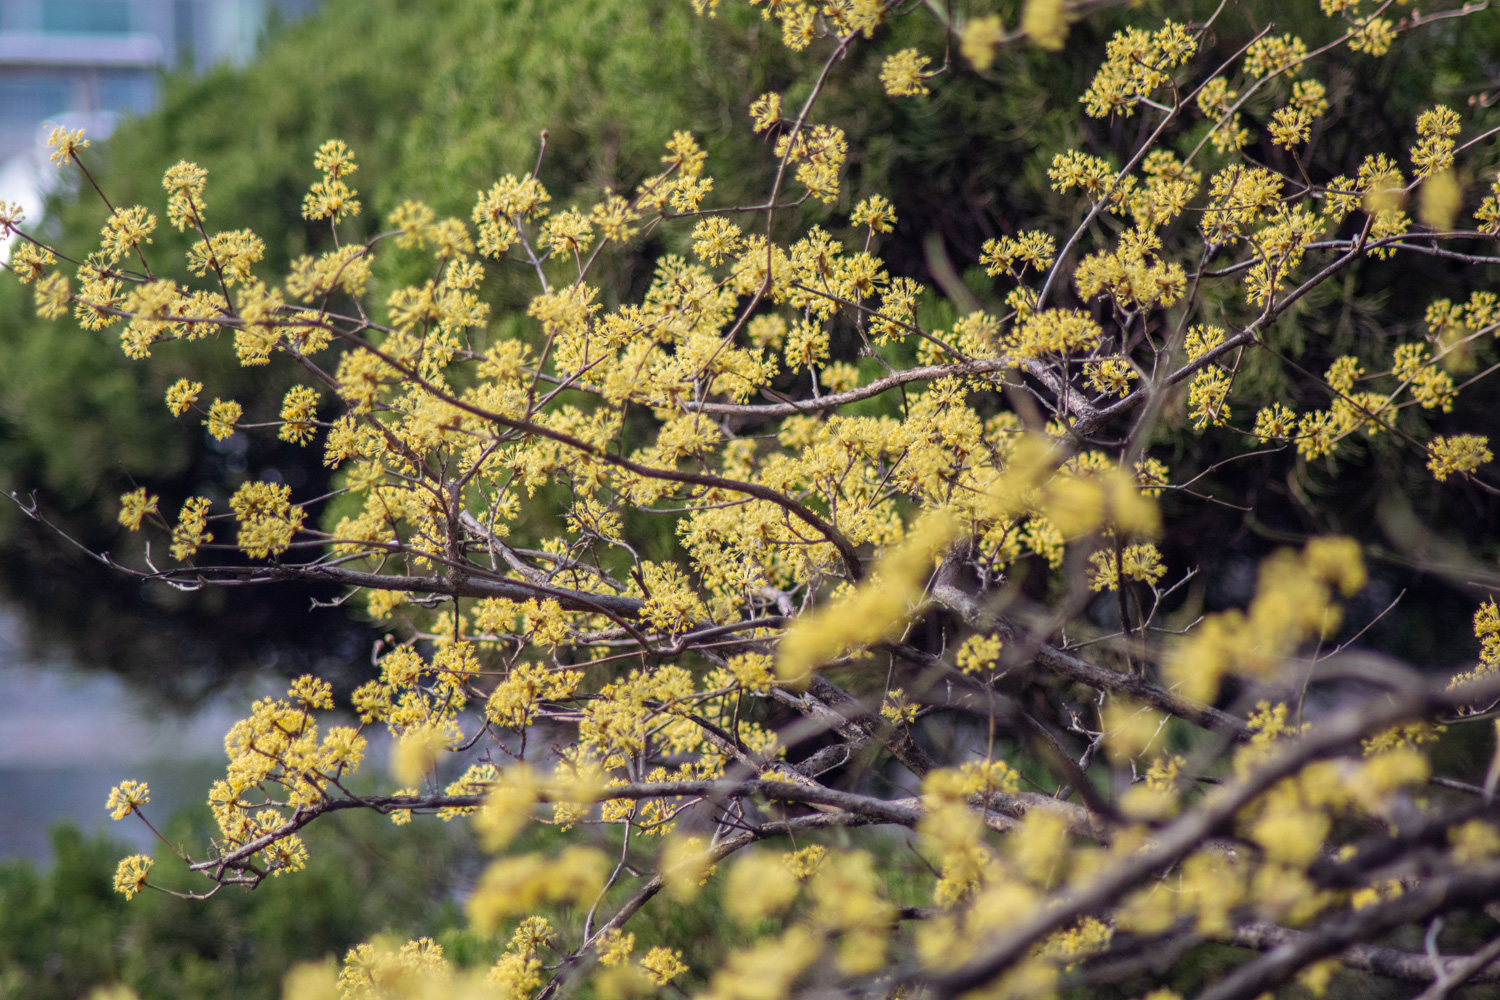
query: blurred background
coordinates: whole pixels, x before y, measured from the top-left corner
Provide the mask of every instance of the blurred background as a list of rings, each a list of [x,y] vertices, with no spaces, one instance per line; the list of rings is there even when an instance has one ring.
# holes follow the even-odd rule
[[[309,12],[319,0],[7,0],[0,4],[0,186],[10,200],[22,203],[36,219],[55,176],[46,169],[44,123],[54,122],[85,128],[90,135],[107,138],[122,115],[144,114],[156,107],[164,70],[183,69],[199,73],[224,64],[243,64],[253,57],[268,27]]]
[[[223,765],[222,735],[256,698],[311,670],[334,681],[338,700],[370,676],[374,631],[357,604],[322,607],[339,593],[298,586],[188,592],[140,584],[80,554],[79,546],[139,564],[142,540],[116,524],[120,493],[147,485],[170,515],[192,494],[223,501],[247,478],[287,482],[305,496],[331,485],[319,451],[240,433],[220,443],[161,404],[166,387],[185,374],[205,382],[207,395],[241,400],[248,421],[272,419],[294,371],[277,365],[245,371],[213,343],[161,345],[148,363],[125,360],[113,335],[37,319],[25,287],[0,279],[0,997],[83,997],[93,985],[124,980],[144,997],[272,997],[288,963],[336,953],[381,931],[437,931],[459,956],[484,952],[463,934],[458,908],[476,868],[464,824],[410,824],[345,813],[309,831],[310,871],[199,904],[150,893],[129,903],[109,888],[120,855],[155,849],[140,823],[109,824],[103,806],[109,787],[128,777],[152,784],[151,819],[199,856],[209,843],[204,792]],[[44,133],[51,122],[89,130],[87,162],[114,203],[163,209],[162,171],[183,158],[207,167],[209,226],[252,229],[267,242],[264,277],[328,243],[327,230],[299,218],[315,148],[330,137],[347,141],[361,162],[353,181],[367,209],[346,234],[363,240],[407,197],[466,219],[476,191],[535,163],[540,131],[549,131],[541,174],[557,206],[588,205],[653,173],[672,129],[692,128],[709,151],[715,204],[745,204],[766,190],[774,159],[746,126],[749,101],[772,89],[799,103],[816,53],[791,54],[754,8],[726,2],[715,20],[699,19],[679,0],[0,0],[0,200],[23,202],[35,234],[78,258],[94,247],[106,211],[89,189],[48,162]],[[946,255],[979,305],[1000,312],[1004,290],[974,267],[983,240],[1029,228],[1070,229],[1080,205],[1051,191],[1045,172],[1054,152],[1071,145],[1095,153],[1127,144],[1136,122],[1082,120],[1076,103],[1115,28],[1147,14],[1108,10],[1076,25],[1064,53],[1010,50],[983,76],[962,67],[924,100],[888,100],[877,79],[883,54],[909,45],[938,56],[945,38],[931,17],[903,17],[853,52],[832,78],[818,116],[849,131],[852,158],[842,201],[783,213],[779,225],[843,227],[855,201],[877,191],[893,199],[901,222],[880,248],[891,273],[931,282],[934,262]],[[1258,560],[1278,545],[1330,530],[1360,536],[1372,562],[1372,584],[1345,615],[1351,631],[1367,624],[1401,591],[1407,595],[1362,641],[1437,672],[1474,659],[1469,617],[1484,593],[1461,581],[1466,570],[1500,558],[1495,506],[1455,485],[1402,477],[1414,463],[1385,460],[1376,440],[1315,464],[1281,453],[1241,462],[1221,477],[1217,505],[1167,494],[1167,514],[1182,526],[1162,547],[1172,568],[1203,567],[1184,597],[1209,611],[1245,603]],[[1360,146],[1315,136],[1307,168],[1314,181],[1353,171],[1372,149],[1404,159],[1416,115],[1439,100],[1461,110],[1474,132],[1500,123],[1487,98],[1500,86],[1500,18],[1472,18],[1415,33],[1379,64],[1341,50],[1324,63],[1331,137],[1359,121]],[[1463,298],[1476,276],[1425,260],[1369,263],[1290,313],[1268,339],[1316,372],[1341,353],[1388,357],[1387,339],[1410,339],[1438,279]],[[1314,5],[1246,4],[1225,13],[1203,62],[1224,60],[1267,22],[1320,44],[1332,29]],[[606,304],[640,295],[660,255],[684,248],[684,233],[664,227],[603,258],[597,275]],[[1182,482],[1244,446],[1231,430],[1194,435],[1170,412],[1152,448]],[[498,269],[487,284],[496,336],[528,336],[529,277]],[[1240,377],[1245,390],[1305,408],[1324,404],[1320,389],[1252,359]],[[1497,435],[1500,412],[1480,389],[1461,396],[1452,429]],[[163,225],[151,247],[156,271],[183,279],[186,237]],[[676,541],[667,526],[640,542],[648,559],[674,558]],[[371,299],[408,278],[400,261],[380,260]],[[922,305],[923,324],[951,324],[955,310],[932,295]],[[1273,105],[1250,113],[1264,160],[1281,162],[1263,129]],[[558,515],[545,490],[525,513],[538,528]],[[973,3],[1014,23],[1020,0]],[[1175,18],[1206,14],[1212,3],[1160,5]],[[2,495],[13,491],[48,518],[43,526]],[[161,852],[158,871],[196,888]],[[1496,361],[1487,343],[1476,348],[1475,368]],[[1046,572],[1026,584],[1044,600]],[[1433,571],[1434,551],[1457,571]],[[854,361],[853,337],[835,348]]]
[[[0,4],[0,190],[6,200],[21,203],[31,221],[43,217],[46,197],[56,191],[63,175],[50,164],[46,136],[54,125],[85,129],[95,142],[109,139],[119,121],[155,110],[169,72],[185,77],[217,69],[236,69],[251,61],[266,33],[314,9],[317,0],[3,0]],[[0,857],[19,856],[45,863],[50,851],[46,830],[63,818],[93,829],[99,818],[99,805],[122,766],[144,767],[157,774],[168,814],[188,803],[173,793],[201,783],[221,750],[223,727],[234,719],[228,698],[200,705],[194,715],[164,718],[116,676],[79,671],[66,650],[24,649],[25,624],[17,611],[0,612],[0,803]],[[139,842],[141,830],[127,832]]]

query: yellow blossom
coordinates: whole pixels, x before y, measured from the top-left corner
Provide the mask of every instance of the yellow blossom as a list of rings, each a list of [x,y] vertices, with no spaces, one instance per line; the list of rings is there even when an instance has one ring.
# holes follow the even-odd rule
[[[145,518],[157,513],[158,497],[152,495],[148,497],[145,488],[139,488],[120,497],[121,505],[118,522],[132,531],[139,530]]]
[[[142,854],[135,854],[122,859],[118,864],[114,879],[114,890],[124,894],[127,900],[145,888],[150,870],[154,862],[150,857]]]
[[[930,60],[915,49],[908,48],[900,51],[886,58],[882,66],[880,77],[886,93],[891,96],[925,96],[929,91],[923,77],[923,72]]]
[[[1488,446],[1488,439],[1481,435],[1466,434],[1436,437],[1429,445],[1429,459],[1427,467],[1438,481],[1445,481],[1449,475],[1471,473],[1481,465],[1493,461],[1493,455]]]
[[[52,149],[51,162],[59,167],[66,166],[70,159],[76,158],[78,150],[90,146],[90,141],[84,137],[84,129],[67,130],[64,126],[54,126],[48,133],[47,145]]]
[[[961,53],[980,72],[987,70],[993,65],[997,49],[1003,38],[1004,33],[1001,19],[995,15],[987,15],[970,20],[964,27],[961,37]]]
[[[640,961],[640,965],[652,982],[659,986],[664,986],[670,981],[688,970],[688,966],[683,962],[681,951],[663,946],[657,946],[650,949]]]
[[[1029,36],[1034,44],[1043,49],[1058,50],[1062,48],[1068,34],[1068,23],[1063,0],[1026,0],[1022,13],[1021,30]]]
[[[138,811],[140,806],[150,802],[149,786],[145,782],[125,781],[112,788],[109,794],[106,808],[110,811],[111,819],[118,820]]]
[[[216,398],[209,411],[208,419],[204,422],[209,429],[209,433],[219,441],[231,436],[235,430],[235,425],[240,420],[242,413],[241,405],[232,399],[227,401]]]

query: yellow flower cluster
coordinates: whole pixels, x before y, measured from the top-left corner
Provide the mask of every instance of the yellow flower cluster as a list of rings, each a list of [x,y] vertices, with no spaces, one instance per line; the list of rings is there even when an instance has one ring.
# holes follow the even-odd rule
[[[304,255],[294,260],[285,285],[288,294],[304,303],[310,303],[328,296],[336,290],[350,296],[363,295],[370,277],[370,255],[364,246],[350,245],[328,251],[318,256]]]
[[[485,985],[493,988],[503,998],[521,998],[531,996],[542,984],[542,961],[539,955],[542,948],[552,945],[557,934],[544,917],[528,917],[518,926],[502,956],[491,968],[485,978]]]
[[[304,199],[302,213],[304,218],[311,220],[330,218],[335,224],[348,216],[358,216],[362,206],[355,196],[359,193],[350,188],[343,179],[358,169],[351,152],[341,140],[330,140],[319,147],[315,159],[315,166],[323,172],[323,178],[313,184]]]
[[[1027,0],[1022,10],[1020,28],[1038,48],[1056,51],[1063,48],[1069,29],[1066,9],[1063,0]]]
[[[1199,700],[1212,700],[1226,674],[1243,674],[1260,678],[1273,677],[1302,642],[1334,631],[1341,617],[1334,599],[1337,594],[1350,597],[1364,586],[1366,575],[1357,542],[1349,538],[1332,536],[1312,539],[1301,553],[1283,549],[1262,563],[1255,596],[1246,612],[1230,611],[1207,617],[1198,631],[1179,646],[1167,664],[1167,676],[1189,696]]]
[[[34,301],[38,317],[52,320],[59,319],[66,315],[68,304],[72,297],[69,279],[61,273],[53,273],[39,278],[34,289]]]
[[[795,178],[806,187],[810,195],[825,203],[831,203],[838,199],[840,174],[848,156],[848,144],[843,130],[835,126],[819,124],[799,131],[792,135],[779,137],[775,146],[775,155],[789,163],[796,163]],[[697,208],[696,202],[690,207]]]
[[[187,253],[189,271],[202,278],[211,269],[227,288],[249,279],[251,266],[264,258],[265,244],[249,229],[214,234],[208,241],[198,241]]]
[[[109,794],[106,807],[110,812],[111,818],[118,821],[138,811],[139,807],[150,802],[149,787],[145,782],[126,781],[112,788]]]
[[[114,889],[129,899],[149,885],[147,879],[154,862],[149,856],[139,854],[126,857],[119,862],[114,879]]]
[[[1003,643],[998,636],[974,635],[965,640],[956,654],[956,663],[960,670],[967,674],[986,672],[995,668],[998,662]]]
[[[189,559],[203,545],[213,541],[213,535],[206,530],[211,501],[203,497],[190,497],[184,504],[180,512],[178,522],[172,532],[172,557],[181,562]]]
[[[293,386],[284,396],[279,416],[284,423],[278,433],[279,439],[302,445],[310,443],[316,432],[314,420],[319,395],[308,386]]]
[[[1268,35],[1252,43],[1246,51],[1244,61],[1244,70],[1248,77],[1264,77],[1286,72],[1296,73],[1301,62],[1307,58],[1306,44],[1298,37],[1288,34],[1284,34],[1278,37]]]
[[[1139,377],[1128,363],[1120,359],[1108,359],[1086,364],[1085,369],[1088,385],[1098,392],[1106,395],[1123,397],[1128,396],[1132,388],[1131,383]]]
[[[1162,260],[1157,254],[1162,248],[1160,236],[1152,229],[1143,226],[1123,232],[1118,248],[1113,252],[1101,252],[1085,257],[1073,274],[1080,296],[1086,300],[1106,294],[1123,309],[1148,309],[1175,304],[1185,292],[1187,282],[1184,270],[1179,263]]]
[[[69,130],[62,126],[54,126],[48,133],[47,145],[52,149],[51,162],[59,167],[67,165],[70,160],[76,160],[78,150],[89,147],[90,141],[84,137],[85,133],[83,129]]]
[[[512,668],[508,676],[493,689],[486,703],[485,715],[498,726],[523,727],[532,723],[536,717],[539,701],[563,701],[574,696],[583,675],[578,671],[549,671],[540,664],[522,663]]]
[[[283,553],[289,548],[295,535],[301,530],[305,517],[304,508],[290,503],[290,489],[288,485],[253,481],[242,485],[230,499],[230,507],[239,522],[238,544],[242,551],[256,558],[265,558],[269,555]]]
[[[473,926],[481,933],[491,933],[502,921],[514,916],[533,912],[544,904],[571,903],[575,905],[592,903],[602,889],[610,865],[603,853],[595,849],[574,845],[565,848],[554,857],[536,853],[504,857],[492,862],[484,871],[466,905],[466,912]]]
[[[994,62],[998,47],[1005,39],[1003,22],[998,15],[987,15],[972,18],[964,24],[961,35],[960,50],[962,55],[980,72],[990,69]]]
[[[1433,365],[1434,359],[1426,347],[1419,344],[1403,344],[1396,348],[1392,371],[1396,378],[1409,385],[1412,396],[1425,409],[1439,409],[1443,412],[1451,412],[1456,394],[1451,375],[1447,372],[1439,370]]]
[[[237,549],[276,574],[342,581],[386,636],[352,702],[359,725],[331,725],[332,685],[311,675],[255,705],[227,736],[228,772],[213,788],[216,880],[250,884],[306,865],[299,824],[325,810],[368,804],[402,825],[418,814],[470,819],[484,849],[503,853],[534,823],[595,829],[592,845],[496,854],[466,905],[472,928],[510,942],[488,970],[461,972],[432,940],[361,945],[334,971],[305,973],[306,996],[535,995],[553,973],[606,1000],[636,1000],[686,974],[684,954],[625,926],[656,892],[686,903],[724,867],[718,898],[739,939],[694,985],[705,1000],[783,1000],[798,988],[867,989],[900,960],[919,990],[1011,940],[1021,941],[994,976],[958,992],[1048,996],[1068,969],[1111,948],[1114,933],[1231,936],[1248,921],[1300,923],[1337,908],[1384,907],[1401,889],[1376,870],[1325,878],[1346,828],[1379,830],[1438,800],[1403,793],[1425,781],[1441,721],[1391,715],[1263,782],[1261,767],[1323,736],[1285,704],[1213,707],[1226,680],[1307,682],[1303,649],[1332,636],[1366,574],[1357,542],[1333,536],[1267,558],[1249,606],[1179,626],[1149,600],[1184,549],[1163,520],[1191,500],[1205,440],[1188,449],[1180,486],[1151,450],[1165,427],[1224,428],[1257,393],[1253,433],[1299,481],[1357,432],[1397,450],[1414,441],[1435,478],[1477,477],[1493,456],[1482,434],[1414,432],[1423,410],[1448,413],[1500,315],[1494,292],[1431,302],[1422,335],[1393,342],[1390,367],[1364,347],[1308,346],[1308,357],[1349,351],[1293,387],[1271,377],[1295,304],[1321,310],[1318,284],[1360,258],[1405,252],[1414,210],[1436,255],[1464,200],[1460,115],[1440,105],[1418,118],[1410,184],[1391,156],[1359,149],[1359,169],[1320,185],[1283,170],[1296,156],[1247,157],[1249,117],[1268,118],[1268,143],[1295,152],[1338,123],[1301,39],[1263,35],[1218,77],[1194,60],[1212,23],[1121,29],[1080,100],[1089,115],[1150,118],[1128,143],[1104,132],[1052,158],[1047,176],[1077,228],[1000,214],[974,260],[928,262],[949,303],[880,255],[898,223],[892,197],[845,197],[844,181],[868,154],[814,112],[847,55],[898,9],[883,0],[762,0],[791,48],[827,47],[819,83],[761,94],[748,108],[776,182],[762,207],[715,206],[708,151],[691,132],[674,131],[651,177],[562,207],[533,173],[501,175],[459,219],[412,199],[390,210],[377,237],[301,255],[274,281],[257,277],[267,246],[253,231],[205,228],[206,171],[183,160],[163,177],[167,218],[188,243],[186,285],[149,271],[156,216],[144,205],[109,211],[97,250],[69,278],[51,249],[21,238],[9,266],[35,289],[38,314],[119,332],[127,355],[228,330],[243,366],[285,355],[312,377],[284,392],[274,421],[179,377],[164,396],[174,416],[196,410],[215,439],[261,430],[302,446],[320,440],[335,484],[322,521],[281,482],[243,482],[217,515],[207,497],[188,498],[173,526],[144,487],[121,496],[120,524],[170,530],[174,583],[213,578],[213,521],[234,519]],[[925,96],[944,73],[987,72],[1007,39],[1058,49],[1088,5],[1026,0],[1010,32],[988,12],[947,13],[952,59],[899,47],[868,63],[888,95]],[[917,872],[920,907],[897,911],[877,854],[804,842],[804,833],[874,824],[911,828],[931,873]],[[359,212],[352,151],[334,140],[319,148],[303,215],[336,225]],[[1492,864],[1500,834],[1465,820],[1430,852],[1435,866]],[[1322,0],[1357,51],[1383,52],[1396,28],[1351,0]],[[393,794],[349,794],[375,723],[391,731]],[[607,255],[651,232],[641,294],[622,300]],[[1454,682],[1488,679],[1500,662],[1500,613],[1491,601],[1474,618],[1482,662]],[[1110,636],[1073,612],[1112,590],[1142,621]],[[500,262],[539,279],[529,302],[486,280]],[[107,801],[116,819],[141,811],[149,790],[123,781]],[[485,740],[512,759],[446,770],[453,754]],[[129,897],[148,885],[149,858],[122,861],[115,886]],[[1486,232],[1500,232],[1500,185],[1474,215]],[[1326,403],[1300,411],[1266,396],[1303,400],[1308,384],[1328,390]],[[82,135],[60,133],[55,159],[77,161]],[[1204,842],[1204,829],[1233,834],[1234,849]],[[1303,982],[1325,984],[1332,967],[1310,964]],[[0,205],[0,229],[15,230],[21,211]],[[934,725],[975,713],[936,741]]]
[[[980,261],[992,277],[1007,272],[1019,280],[1021,272],[1031,266],[1042,272],[1051,266],[1056,256],[1056,243],[1050,235],[1037,231],[1023,232],[1014,238],[1007,236],[997,240],[987,240],[982,247]],[[1019,271],[1012,269],[1018,260],[1020,264]]]
[[[255,702],[250,716],[234,724],[224,742],[229,761],[226,778],[215,782],[208,799],[221,832],[220,853],[226,853],[270,834],[276,836],[259,853],[272,875],[305,868],[307,853],[299,837],[282,829],[294,811],[322,802],[337,781],[357,772],[365,754],[366,741],[356,728],[332,726],[320,741],[315,712],[333,708],[329,683],[306,675],[293,683],[285,700],[268,698]]]
[[[924,80],[924,71],[930,60],[915,49],[908,48],[900,51],[886,58],[881,69],[880,78],[886,93],[891,96],[923,96],[930,92]]]
[[[1370,17],[1355,28],[1349,42],[1350,50],[1367,53],[1372,56],[1380,56],[1386,53],[1395,39],[1396,31],[1394,23],[1387,18],[1379,17]]]
[[[1494,457],[1488,446],[1488,439],[1481,435],[1464,434],[1466,435],[1438,436],[1429,445],[1429,459],[1427,467],[1438,481],[1445,481],[1449,475],[1473,473],[1480,465],[1493,461]]]
[[[1089,578],[1089,586],[1096,591],[1118,590],[1121,578],[1144,582],[1154,587],[1167,570],[1162,563],[1160,553],[1154,544],[1144,543],[1124,547],[1119,553],[1109,550],[1095,553],[1089,558],[1093,568]]]
[[[1134,114],[1137,105],[1169,81],[1171,71],[1185,64],[1197,52],[1197,40],[1186,26],[1168,21],[1155,33],[1132,27],[1116,33],[1107,46],[1105,61],[1080,100],[1092,117],[1100,118],[1120,114],[1126,116]]]
[[[344,957],[336,985],[341,1000],[373,1000],[392,995],[411,995],[424,988],[451,987],[453,971],[441,945],[428,937],[405,942],[398,950],[390,940],[362,944],[350,950]]]
[[[180,416],[195,404],[199,395],[203,389],[203,383],[182,378],[176,381],[168,390],[166,394],[166,404],[174,416]]]
[[[120,496],[121,508],[117,519],[120,524],[132,531],[139,530],[145,518],[158,512],[158,496],[148,496],[146,489],[142,487]]]
[[[168,213],[169,221],[181,232],[191,227],[201,228],[203,224],[203,212],[206,207],[204,193],[208,172],[195,163],[183,160],[167,170],[163,178],[162,187],[169,193]]]
[[[1274,144],[1288,149],[1306,142],[1310,137],[1313,117],[1304,107],[1288,106],[1275,112],[1270,130]]]
[[[45,247],[40,247],[28,242],[17,247],[9,263],[10,268],[22,283],[29,283],[43,276],[48,268],[54,265],[56,261],[54,254]]]
[[[1479,680],[1500,670],[1500,608],[1491,597],[1473,615],[1473,628],[1475,636],[1480,640],[1480,655],[1478,664],[1473,669],[1456,674],[1450,683],[1451,688]]]
[[[1453,165],[1455,144],[1452,137],[1461,131],[1459,116],[1445,105],[1438,105],[1419,116],[1416,128],[1421,141],[1411,149],[1411,158],[1416,177],[1423,180],[1436,173],[1448,170]]]
[[[1074,150],[1055,155],[1048,172],[1054,190],[1065,192],[1075,187],[1081,188],[1087,195],[1096,200],[1111,188],[1116,171],[1107,160]]]
[[[895,636],[917,610],[910,601],[944,549],[955,537],[961,525],[950,513],[940,512],[927,517],[873,569],[870,579],[842,600],[813,615],[802,617],[780,643],[776,671],[781,680],[794,680],[806,677],[812,670],[861,646]]]

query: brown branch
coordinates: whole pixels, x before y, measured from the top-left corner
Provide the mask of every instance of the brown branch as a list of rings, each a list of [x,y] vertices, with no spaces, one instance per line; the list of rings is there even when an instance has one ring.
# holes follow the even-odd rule
[[[638,782],[609,787],[599,793],[598,799],[716,798],[724,800],[751,797],[799,804],[833,806],[841,812],[833,814],[859,818],[859,825],[888,824],[914,827],[924,813],[915,799],[887,800],[827,788],[812,781],[799,782],[754,779],[741,781]],[[400,810],[431,810],[449,808],[475,808],[483,805],[486,795],[441,795],[421,796],[379,796],[333,799],[298,812],[280,826],[215,858],[190,864],[190,871],[213,871],[215,879],[226,870],[238,869],[253,855],[295,832],[322,815],[360,807],[385,812]],[[571,802],[571,798],[542,791],[538,797],[540,802]]]
[[[1487,700],[1500,693],[1500,676],[1492,675],[1481,681],[1452,689],[1430,685],[1399,698],[1378,698],[1331,716],[1243,778],[1223,787],[1203,804],[1162,829],[1150,846],[1101,873],[1085,888],[1062,894],[1053,904],[992,941],[978,956],[957,969],[926,977],[931,996],[944,1000],[984,985],[1011,966],[1050,933],[1086,915],[1106,909],[1127,892],[1158,873],[1172,867],[1214,835],[1230,827],[1239,811],[1277,782],[1297,772],[1310,761],[1345,748],[1369,733],[1443,709]],[[1500,891],[1500,866],[1492,870],[1495,884],[1484,883],[1488,892]],[[1452,889],[1461,894],[1469,881]],[[1215,992],[1211,1000],[1229,1000]],[[1243,995],[1257,996],[1259,988]],[[1478,876],[1471,884],[1483,882]]]
[[[1248,1000],[1274,988],[1314,961],[1345,951],[1349,946],[1433,915],[1492,900],[1500,890],[1500,862],[1460,869],[1427,879],[1393,899],[1323,921],[1318,930],[1284,938],[1263,955],[1236,970],[1198,995],[1197,1000]],[[1427,972],[1418,979],[1431,980],[1464,962],[1462,957],[1438,970],[1427,955],[1420,956]],[[1391,966],[1408,970],[1410,964],[1391,962]]]
[[[1393,979],[1418,982],[1430,981],[1438,971],[1431,956],[1361,943],[1353,943],[1339,953],[1339,960],[1345,967]],[[1239,926],[1225,939],[1225,943],[1244,948],[1267,952],[1280,948],[1291,948],[1305,943],[1315,932],[1293,930],[1266,923],[1251,923]],[[1500,983],[1500,959],[1486,964],[1468,978],[1471,983]],[[1440,956],[1441,970],[1446,975],[1468,960],[1469,956]]]
[[[1039,666],[1089,687],[1118,693],[1194,723],[1202,728],[1221,733],[1237,741],[1247,740],[1251,734],[1244,721],[1219,709],[1179,696],[1143,677],[1124,673],[1096,665],[1047,643],[1035,643],[1033,658]],[[950,584],[937,584],[930,591],[935,602],[959,615],[966,625],[981,631],[998,630],[1011,644],[1017,641],[1014,627],[984,610],[974,598]]]
[[[362,338],[347,337],[439,400],[482,419],[504,427],[557,442],[605,464],[614,466],[644,477],[740,493],[773,503],[807,524],[835,546],[851,580],[858,581],[865,576],[862,561],[854,547],[838,529],[804,505],[777,491],[761,485],[704,473],[695,473],[642,465],[571,435],[529,420],[496,413],[470,403],[443,390]]]
[[[782,821],[770,822],[722,839],[705,853],[707,863],[714,864],[736,851],[761,839],[808,830],[869,825],[869,820],[853,814],[822,812]],[[637,891],[610,920],[599,927],[591,938],[568,958],[553,979],[537,994],[535,1000],[550,1000],[570,978],[583,968],[595,943],[606,933],[620,928],[666,886],[663,875],[658,873]]]

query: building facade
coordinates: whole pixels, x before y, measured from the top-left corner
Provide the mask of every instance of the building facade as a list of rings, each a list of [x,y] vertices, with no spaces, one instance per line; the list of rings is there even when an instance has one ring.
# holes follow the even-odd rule
[[[251,56],[270,15],[295,17],[313,7],[318,0],[0,0],[0,161],[30,149],[43,122],[61,116],[91,122],[93,132],[106,131],[115,115],[144,112],[155,104],[161,71],[180,67],[202,71],[220,62],[243,62]]]

